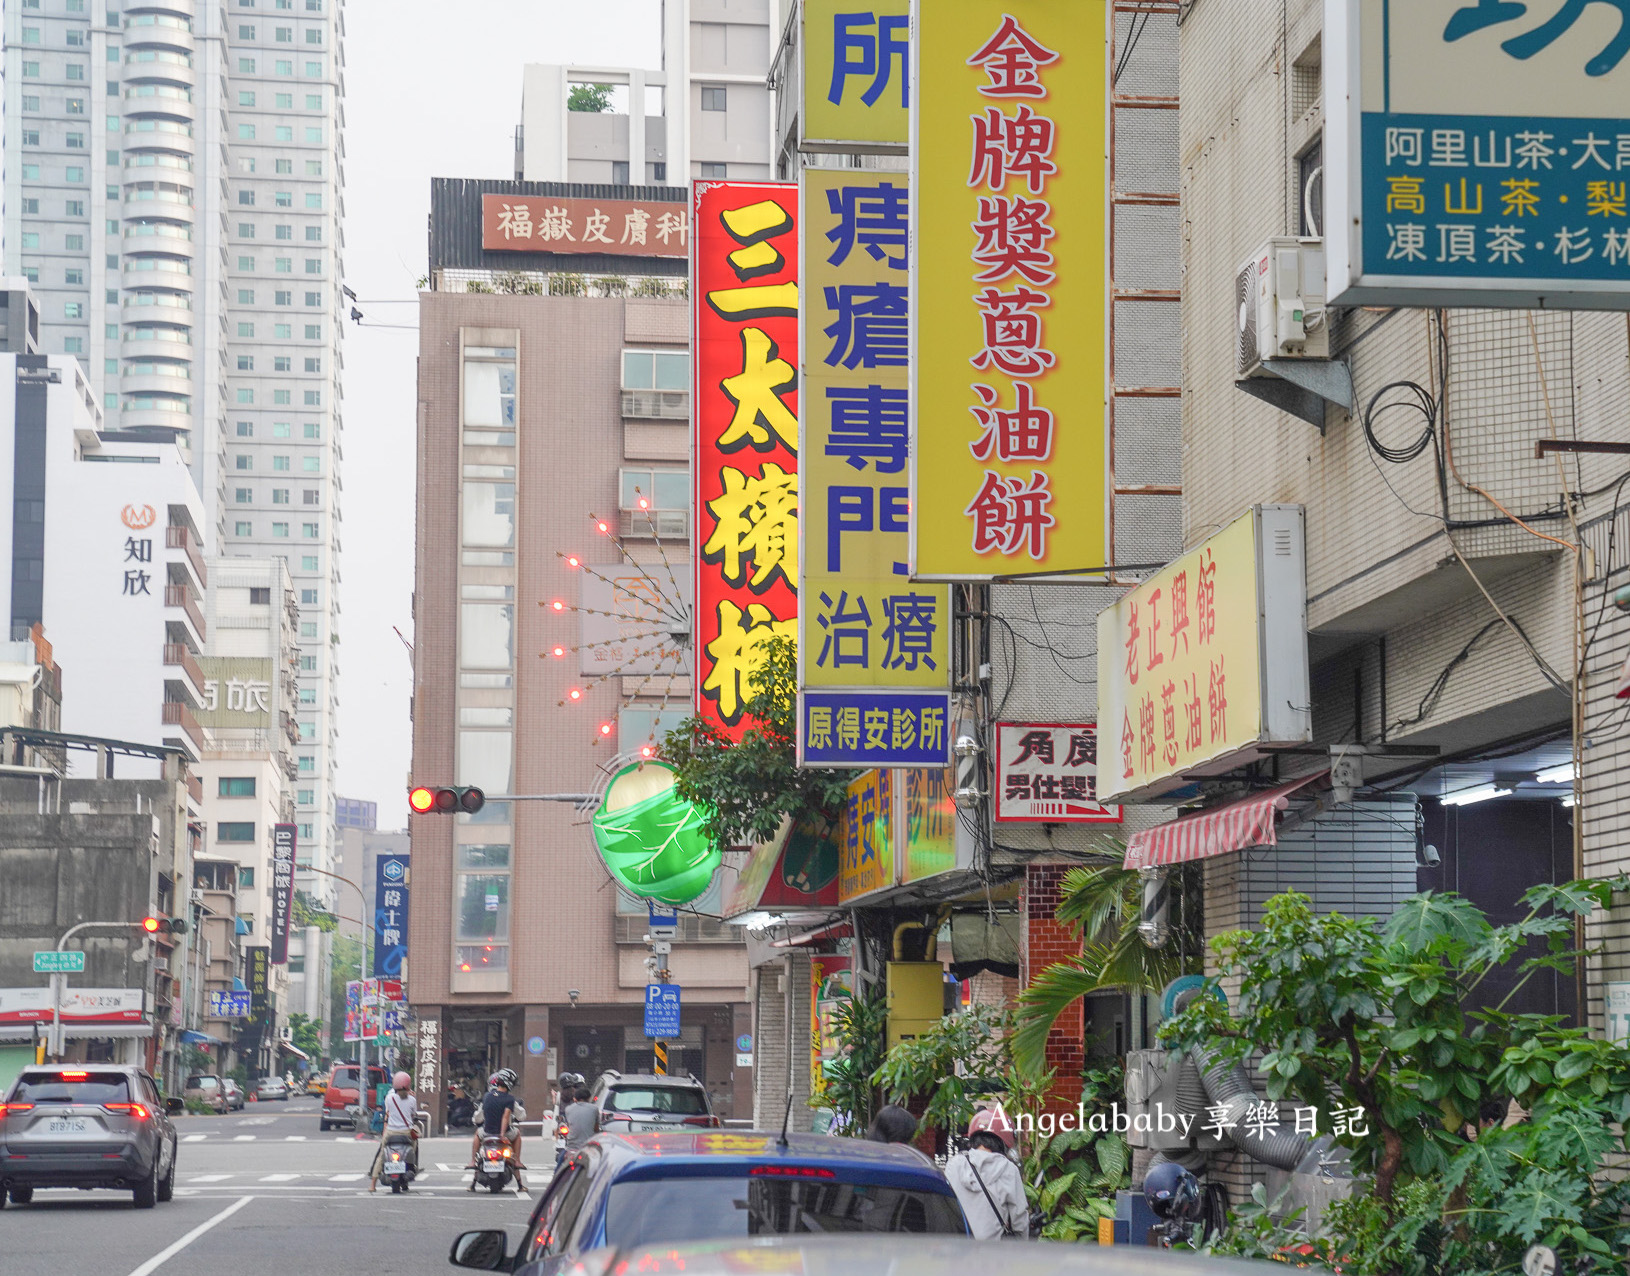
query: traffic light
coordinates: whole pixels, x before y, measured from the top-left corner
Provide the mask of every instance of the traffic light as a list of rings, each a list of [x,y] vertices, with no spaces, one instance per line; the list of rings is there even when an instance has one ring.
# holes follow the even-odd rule
[[[145,916],[140,923],[142,929],[149,934],[169,934],[182,935],[186,933],[188,928],[186,920],[182,918],[169,918],[154,916]]]
[[[409,792],[409,805],[413,814],[446,813],[466,813],[473,814],[480,811],[485,803],[485,795],[479,787],[440,787],[416,786]]]

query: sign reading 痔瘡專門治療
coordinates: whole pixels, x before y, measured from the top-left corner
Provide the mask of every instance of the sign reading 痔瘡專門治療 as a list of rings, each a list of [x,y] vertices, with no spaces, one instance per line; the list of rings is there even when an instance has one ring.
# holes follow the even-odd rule
[[[484,193],[482,197],[482,250],[580,255],[597,254],[685,259],[689,252],[689,218],[682,202],[607,200]]]
[[[1322,61],[1325,75],[1325,211],[1330,305],[1468,306],[1630,310],[1630,3],[1554,0],[1550,5],[1493,0],[1326,0]]]
[[[1098,696],[1103,748],[1096,775],[1100,801],[1147,802],[1200,776],[1221,774],[1253,761],[1275,746],[1301,746],[1311,740],[1303,509],[1295,505],[1256,506],[1194,550],[1171,563],[1098,616]]]
[[[804,0],[801,48],[803,91],[800,149],[806,152],[884,153],[904,154],[909,140],[910,74],[910,0]]]

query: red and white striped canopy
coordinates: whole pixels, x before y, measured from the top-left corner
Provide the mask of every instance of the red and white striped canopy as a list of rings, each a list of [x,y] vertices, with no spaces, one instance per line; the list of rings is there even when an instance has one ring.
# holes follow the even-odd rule
[[[1173,821],[1133,834],[1129,841],[1124,868],[1135,869],[1203,859],[1249,847],[1263,847],[1276,845],[1276,816],[1287,808],[1291,795],[1328,773],[1322,772],[1220,807],[1190,814]]]

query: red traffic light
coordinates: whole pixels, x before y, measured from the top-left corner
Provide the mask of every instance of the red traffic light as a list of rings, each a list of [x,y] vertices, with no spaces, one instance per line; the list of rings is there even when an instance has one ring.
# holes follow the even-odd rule
[[[145,931],[150,934],[158,933],[163,927],[163,922],[160,918],[149,916],[142,919],[140,924]]]
[[[179,935],[187,933],[187,923],[184,918],[166,918],[154,916],[145,916],[139,923],[144,932],[150,934],[166,933]]]
[[[452,786],[442,787],[417,786],[410,790],[409,803],[411,811],[415,814],[462,812],[473,814],[480,811],[485,805],[485,794],[480,788],[467,786],[461,787]]]
[[[412,811],[421,814],[431,811],[435,805],[435,791],[425,787],[416,787],[409,792],[409,804]]]

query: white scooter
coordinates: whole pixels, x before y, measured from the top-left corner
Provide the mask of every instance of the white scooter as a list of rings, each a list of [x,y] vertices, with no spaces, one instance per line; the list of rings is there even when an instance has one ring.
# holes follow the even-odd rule
[[[383,1177],[388,1181],[393,1194],[407,1192],[418,1171],[417,1141],[407,1131],[392,1131],[386,1138],[384,1146]]]

